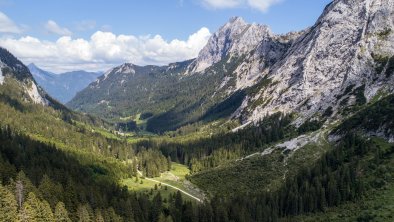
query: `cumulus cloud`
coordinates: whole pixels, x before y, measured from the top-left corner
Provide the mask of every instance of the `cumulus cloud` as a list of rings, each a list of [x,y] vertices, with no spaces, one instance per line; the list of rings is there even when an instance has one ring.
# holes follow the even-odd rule
[[[58,35],[63,36],[71,36],[72,34],[72,32],[66,28],[62,27],[59,26],[55,21],[51,20],[50,20],[45,24],[45,28],[49,33]]]
[[[207,7],[209,8],[220,9],[228,8],[245,7],[245,6],[249,7],[265,12],[269,9],[269,7],[283,0],[202,0],[202,4]]]
[[[0,33],[9,33],[18,34],[22,32],[22,28],[21,28],[12,21],[8,16],[1,12],[0,13]]]
[[[186,41],[175,39],[171,41],[166,41],[161,35],[150,36],[116,35],[110,32],[97,31],[89,39],[73,38],[69,36],[62,36],[56,41],[43,41],[30,36],[26,36],[18,39],[7,37],[0,38],[0,45],[8,49],[22,60],[26,64],[33,62],[45,69],[56,72],[61,72],[81,69],[92,71],[102,71],[125,62],[131,62],[138,65],[164,65],[173,62],[195,58],[199,52],[205,45],[211,35],[210,31],[205,27],[192,34]]]

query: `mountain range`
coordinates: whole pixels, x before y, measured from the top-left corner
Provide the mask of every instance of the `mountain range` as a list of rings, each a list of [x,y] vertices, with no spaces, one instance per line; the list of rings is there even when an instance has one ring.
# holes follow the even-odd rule
[[[349,110],[366,103],[381,95],[393,92],[394,64],[393,5],[392,1],[348,1],[334,1],[325,8],[323,13],[313,26],[304,30],[281,35],[273,34],[267,26],[247,23],[241,18],[235,17],[214,33],[196,59],[161,67],[155,66],[142,67],[127,63],[111,70],[90,85],[69,102],[68,106],[76,110],[95,114],[107,119],[119,119],[146,113],[155,114],[148,122],[148,130],[158,132],[175,129],[187,124],[202,121],[209,121],[223,118],[240,120],[241,125],[246,126],[276,112],[294,113],[297,117],[294,123],[298,126],[311,119],[322,121],[329,119],[342,118],[344,109]]]
[[[316,23],[307,29],[281,35],[273,34],[266,25],[249,24],[239,17],[232,18],[213,34],[197,58],[164,66],[143,66],[127,63],[115,67],[102,75],[91,73],[57,75],[42,70],[32,64],[27,67],[7,50],[0,48],[0,221],[74,221],[197,222],[356,221],[393,221],[394,212],[394,0],[335,0],[326,7]],[[69,94],[78,91],[70,85],[79,79],[87,86],[65,105],[57,101],[63,99],[59,93]]]
[[[87,87],[91,83],[97,79],[103,73],[97,72],[75,71],[56,74],[43,70],[38,67],[32,63],[27,66],[29,69],[35,80],[47,93],[60,102],[64,104],[71,100],[77,93]]]

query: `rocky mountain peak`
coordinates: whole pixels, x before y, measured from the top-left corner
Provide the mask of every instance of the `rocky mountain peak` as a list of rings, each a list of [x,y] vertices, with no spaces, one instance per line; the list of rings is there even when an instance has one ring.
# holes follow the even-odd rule
[[[30,69],[38,69],[38,68],[35,63],[30,63],[27,67]]]
[[[134,64],[130,63],[125,63],[121,65],[109,70],[108,71],[104,73],[104,78],[103,80],[107,79],[109,75],[116,74],[135,74],[135,70],[136,66]],[[97,80],[98,82],[100,81],[98,80]]]
[[[241,23],[246,24],[245,20],[241,17],[237,16],[233,16],[235,17],[230,18],[228,23]]]
[[[233,17],[223,26],[215,33],[211,37],[206,45],[199,54],[195,62],[193,72],[200,72],[205,70],[205,69],[218,62],[224,58],[228,56],[235,56],[244,54],[250,52],[254,48],[262,41],[265,36],[271,36],[272,34],[269,28],[266,26],[255,24],[249,24],[244,21],[241,17]]]
[[[330,109],[335,111],[346,105],[352,106],[357,105],[354,94],[358,93],[359,99],[364,97],[368,101],[380,91],[393,92],[394,75],[387,72],[387,67],[390,67],[390,60],[394,55],[394,37],[393,33],[394,27],[394,0],[335,0],[325,8],[323,13],[314,26],[307,30],[297,38],[287,51],[285,55],[271,70],[268,75],[273,84],[263,89],[252,101],[269,101],[257,107],[248,116],[248,120],[256,120],[268,114],[279,111],[287,113],[292,112],[299,112],[299,124],[308,119],[323,114],[325,110]],[[386,76],[381,74],[386,72]]]
[[[130,74],[134,74],[135,72],[135,65],[131,63],[125,63],[120,66],[116,67],[113,71],[115,73]]]
[[[249,24],[241,17],[233,17],[229,19],[229,20],[225,25],[220,28],[218,32],[225,31],[228,29],[236,29],[240,27],[242,28],[243,27]]]

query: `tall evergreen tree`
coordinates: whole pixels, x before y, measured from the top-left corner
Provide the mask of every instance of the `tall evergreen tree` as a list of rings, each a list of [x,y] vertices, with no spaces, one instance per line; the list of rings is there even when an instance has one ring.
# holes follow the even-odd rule
[[[63,202],[59,202],[56,204],[54,216],[56,222],[71,222],[71,218],[70,220],[68,212]]]
[[[4,187],[0,184],[0,221],[8,222],[15,221],[17,220],[18,216],[17,210],[18,208],[17,202],[14,195],[8,189]]]

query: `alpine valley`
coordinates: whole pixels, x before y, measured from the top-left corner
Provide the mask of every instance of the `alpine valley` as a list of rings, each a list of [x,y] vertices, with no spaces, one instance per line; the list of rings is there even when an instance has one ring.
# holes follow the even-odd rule
[[[60,102],[65,103],[69,102],[77,93],[87,87],[91,83],[95,81],[102,73],[98,72],[98,73],[82,71],[75,71],[58,74],[51,73],[41,69],[32,63],[27,66],[28,67],[36,82],[47,92],[54,98]]]
[[[239,17],[233,17],[209,38],[208,42],[195,59],[173,63],[166,66],[142,66],[125,63],[102,74],[82,72],[57,75],[41,70],[32,64],[27,67],[8,51],[0,48],[0,221],[87,221],[186,222],[341,221],[394,221],[394,0],[333,0],[325,9],[314,25],[306,29],[281,35],[274,34],[268,26],[248,23]],[[81,81],[71,88],[76,78]]]

